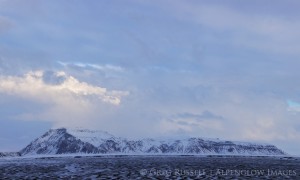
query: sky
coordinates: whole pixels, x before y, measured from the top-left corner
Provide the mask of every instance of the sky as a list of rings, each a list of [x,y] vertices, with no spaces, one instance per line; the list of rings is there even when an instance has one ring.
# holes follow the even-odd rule
[[[18,151],[51,128],[68,127],[79,127],[103,130],[115,135],[131,138],[170,136],[183,137],[204,137],[240,141],[271,143],[292,155],[300,155],[300,87],[299,83],[300,71],[300,2],[296,0],[254,0],[248,1],[230,0],[226,1],[216,0],[150,0],[107,1],[103,0],[44,0],[0,0],[0,151]]]

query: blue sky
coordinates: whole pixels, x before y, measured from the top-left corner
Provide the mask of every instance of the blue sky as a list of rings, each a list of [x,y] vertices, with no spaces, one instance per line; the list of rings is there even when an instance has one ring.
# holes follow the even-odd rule
[[[50,128],[65,127],[81,127],[105,130],[117,135],[129,137],[184,136],[195,136],[244,141],[267,142],[274,144],[291,154],[299,154],[300,124],[300,88],[299,83],[300,51],[300,22],[299,1],[293,0],[282,1],[272,0],[261,1],[255,0],[241,2],[236,0],[222,1],[181,1],[177,0],[151,1],[130,0],[126,1],[78,1],[0,0],[0,145],[0,151],[15,151],[21,148]]]

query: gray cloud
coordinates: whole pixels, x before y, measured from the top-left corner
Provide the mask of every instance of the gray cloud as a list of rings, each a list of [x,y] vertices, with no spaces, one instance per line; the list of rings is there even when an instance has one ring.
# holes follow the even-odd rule
[[[208,111],[205,111],[200,114],[186,113],[181,113],[174,117],[176,118],[176,117],[184,119],[191,119],[200,120],[200,121],[204,119],[217,119],[221,120],[224,119],[222,116],[216,115]]]

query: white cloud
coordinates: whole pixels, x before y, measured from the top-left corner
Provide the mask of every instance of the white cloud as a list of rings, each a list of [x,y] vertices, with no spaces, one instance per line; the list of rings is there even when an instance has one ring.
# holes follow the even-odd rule
[[[54,72],[32,71],[22,76],[0,76],[0,93],[18,97],[28,100],[29,106],[31,101],[42,104],[40,106],[47,106],[43,112],[33,113],[25,113],[17,115],[15,118],[25,120],[44,120],[53,122],[57,126],[64,126],[81,125],[92,119],[92,116],[96,113],[100,113],[107,107],[119,106],[122,97],[128,95],[128,92],[124,91],[118,91],[110,90],[79,81],[75,78],[66,74],[65,72]],[[74,124],[70,124],[71,121]]]
[[[0,92],[8,93],[9,94],[18,95],[23,97],[36,99],[43,100],[48,100],[48,98],[53,96],[53,100],[55,100],[57,96],[65,95],[81,97],[86,97],[93,96],[97,97],[101,101],[116,105],[120,104],[121,100],[121,97],[127,95],[129,92],[115,91],[109,91],[105,88],[103,88],[96,86],[90,85],[84,82],[80,82],[75,78],[71,76],[67,76],[65,72],[57,72],[52,74],[54,79],[57,80],[56,84],[47,84],[46,77],[44,71],[37,71],[33,72],[30,72],[21,77],[11,76],[6,77],[4,76],[0,76]],[[60,83],[59,80],[63,80]]]
[[[79,62],[71,63],[64,62],[58,61],[59,64],[63,66],[76,66],[82,68],[92,68],[97,70],[106,71],[111,71],[122,72],[124,71],[124,67],[123,69],[122,67],[109,64],[101,65],[98,64],[84,63]]]

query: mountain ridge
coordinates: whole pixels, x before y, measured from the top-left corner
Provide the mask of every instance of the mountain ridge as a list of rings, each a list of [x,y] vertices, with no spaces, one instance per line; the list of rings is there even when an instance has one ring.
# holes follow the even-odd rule
[[[212,140],[194,137],[179,139],[160,139],[148,138],[132,140],[120,137],[116,137],[104,131],[97,131],[85,129],[74,129],[61,128],[57,129],[51,129],[41,136],[33,141],[27,146],[20,151],[21,156],[36,155],[74,154],[127,154],[134,155],[143,154],[156,155],[163,154],[186,155],[250,155],[248,156],[255,155],[287,155],[285,152],[270,144],[263,144],[247,142],[240,142],[220,140],[218,139]]]

